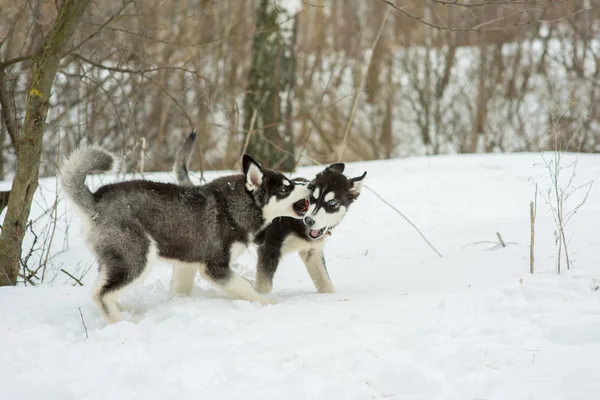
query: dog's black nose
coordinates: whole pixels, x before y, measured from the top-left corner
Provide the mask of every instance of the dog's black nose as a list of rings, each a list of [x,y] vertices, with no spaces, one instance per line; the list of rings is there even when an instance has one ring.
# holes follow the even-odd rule
[[[313,219],[307,216],[307,217],[304,218],[304,223],[307,227],[311,228],[310,227],[314,226],[315,222]]]

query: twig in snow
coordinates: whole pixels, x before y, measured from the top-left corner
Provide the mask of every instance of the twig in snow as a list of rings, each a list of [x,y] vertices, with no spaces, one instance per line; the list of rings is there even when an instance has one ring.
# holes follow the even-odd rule
[[[534,201],[530,202],[530,274],[534,274],[534,255],[535,233],[535,222],[537,206],[537,183],[536,185]]]
[[[71,274],[65,270],[61,268],[60,271],[64,273],[71,278],[77,283],[81,286],[84,286],[82,282]]]
[[[568,244],[565,232],[565,227],[571,218],[585,203],[591,190],[594,181],[588,182],[576,187],[572,186],[575,177],[579,157],[578,153],[574,162],[563,168],[562,161],[564,152],[559,132],[560,130],[558,124],[561,116],[556,113],[557,106],[554,104],[551,111],[552,122],[551,131],[554,141],[554,152],[551,159],[547,160],[543,153],[539,153],[550,176],[551,185],[546,195],[540,191],[542,198],[549,207],[555,222],[555,242],[558,247],[557,262],[557,273],[561,274],[561,261],[564,253],[566,264],[568,270],[573,265],[569,255]],[[570,210],[565,211],[564,207],[570,196],[581,189],[586,190],[582,200]],[[566,185],[562,186],[560,181],[561,171],[570,169],[570,176],[567,181]],[[573,135],[574,138],[578,136]]]
[[[89,338],[87,327],[85,323],[83,315],[80,307],[78,307],[78,308],[80,315],[83,326],[85,331],[86,339],[90,339]]]
[[[496,232],[496,234],[502,247],[506,247],[506,245],[501,236],[499,232]]]
[[[35,282],[31,280],[31,278],[22,273],[18,273],[18,277],[22,278],[26,284],[27,283],[28,283],[33,286],[37,286]]]
[[[377,193],[371,189],[367,186],[363,184],[363,187],[370,191],[370,192],[374,194],[383,202],[391,208],[397,213],[417,231],[422,238],[437,255],[441,258],[442,256],[440,252],[434,247],[424,235],[416,226],[416,225],[401,212],[399,210],[384,199]]]

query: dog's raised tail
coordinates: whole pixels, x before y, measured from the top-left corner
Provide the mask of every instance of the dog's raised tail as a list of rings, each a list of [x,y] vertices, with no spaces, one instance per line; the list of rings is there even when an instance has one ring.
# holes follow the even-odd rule
[[[185,186],[193,186],[189,176],[188,166],[194,147],[194,145],[197,135],[196,131],[192,131],[188,137],[182,147],[177,153],[173,167],[173,171],[176,176],[178,184]]]
[[[64,162],[60,170],[60,179],[63,189],[72,202],[88,215],[92,216],[95,212],[94,202],[92,193],[85,184],[85,179],[88,174],[92,172],[107,172],[113,168],[115,157],[108,151],[98,146],[84,146],[74,150]]]

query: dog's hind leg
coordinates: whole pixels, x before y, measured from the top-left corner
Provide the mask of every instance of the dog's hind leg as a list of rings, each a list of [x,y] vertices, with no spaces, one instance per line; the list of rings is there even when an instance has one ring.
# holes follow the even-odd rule
[[[228,264],[207,264],[205,268],[200,268],[201,275],[230,296],[234,298],[254,302],[258,302],[262,304],[270,304],[274,302],[264,298],[257,293],[251,283],[236,272],[231,269]]]
[[[316,250],[301,250],[299,254],[307,269],[308,273],[319,293],[335,293],[335,288],[330,278],[326,268],[323,252]]]
[[[170,283],[170,292],[171,296],[190,295],[192,292],[194,286],[194,282],[197,270],[197,269],[193,264],[175,263],[173,267],[172,275]]]
[[[95,247],[95,251],[98,256],[99,266],[99,274],[92,293],[94,301],[98,305],[103,316],[109,323],[115,323],[125,319],[117,307],[117,300],[119,293],[137,281],[141,279],[148,266],[157,256],[156,246],[149,239],[139,232],[125,228],[116,232],[103,232],[99,239],[110,237],[110,239],[105,241],[100,240]]]

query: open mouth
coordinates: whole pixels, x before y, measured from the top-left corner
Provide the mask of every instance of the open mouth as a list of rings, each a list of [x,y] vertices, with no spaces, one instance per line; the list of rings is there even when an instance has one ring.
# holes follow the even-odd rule
[[[327,228],[328,227],[324,227],[318,230],[309,230],[308,234],[311,239],[318,239],[325,235],[325,233],[327,233],[329,232]]]
[[[301,217],[305,215],[308,210],[309,206],[309,203],[307,199],[301,199],[292,205],[293,210],[297,215]]]

